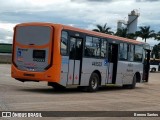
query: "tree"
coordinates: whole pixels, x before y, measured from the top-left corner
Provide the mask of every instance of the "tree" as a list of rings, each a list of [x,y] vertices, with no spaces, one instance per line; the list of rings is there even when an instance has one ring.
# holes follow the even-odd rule
[[[117,36],[131,39],[135,39],[135,37],[136,37],[134,33],[127,33],[128,29],[127,31],[127,28],[121,28],[123,29],[118,29],[116,33],[114,34]]]
[[[160,30],[155,36],[155,38],[156,40],[160,40]]]
[[[104,26],[102,26],[98,24],[95,26],[98,28],[92,30],[94,31],[108,34],[112,34],[115,33],[109,30],[112,28],[108,27],[107,28],[107,23],[105,23]]]
[[[136,32],[136,35],[140,37],[144,40],[145,40],[145,43],[148,38],[156,37],[155,36],[154,30],[150,30],[150,26],[146,26],[142,27],[143,26],[139,27],[140,29],[140,30]]]
[[[127,35],[127,28],[123,28],[121,29],[117,29],[117,32],[115,34],[116,36],[125,37],[126,39]]]
[[[156,45],[155,45],[152,50],[152,56],[155,55],[155,58],[160,58],[160,43]]]
[[[137,37],[135,33],[128,33],[127,36],[127,38],[132,39],[136,39]]]

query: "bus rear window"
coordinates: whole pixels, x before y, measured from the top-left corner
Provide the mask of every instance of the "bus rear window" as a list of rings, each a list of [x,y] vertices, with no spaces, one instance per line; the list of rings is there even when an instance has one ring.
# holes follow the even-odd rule
[[[46,54],[45,50],[33,50],[33,58],[36,58],[43,59],[41,58],[45,59],[45,54]]]
[[[47,26],[20,26],[16,28],[16,41],[20,43],[20,44],[27,45],[43,45],[49,43],[50,39],[51,32],[51,28]]]

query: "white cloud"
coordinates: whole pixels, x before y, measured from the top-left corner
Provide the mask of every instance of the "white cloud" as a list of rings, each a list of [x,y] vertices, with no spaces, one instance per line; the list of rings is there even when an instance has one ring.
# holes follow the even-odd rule
[[[146,40],[146,43],[150,44],[150,46],[154,46],[154,45],[159,43],[159,41],[158,41],[153,38],[150,38]],[[141,39],[143,38],[138,37],[137,40],[138,41],[144,42],[145,41]]]
[[[5,39],[7,40],[11,40],[14,39],[10,36],[5,36]]]
[[[4,23],[0,21],[0,29],[7,30],[5,31],[13,32],[13,29],[16,24],[14,23]]]
[[[91,0],[9,0],[5,1],[0,0],[0,17],[1,15],[0,29],[5,31],[5,34],[3,31],[3,35],[12,36],[11,32],[8,35],[7,31],[8,31],[12,32],[15,25],[16,24],[22,22],[38,21],[45,22],[52,22],[61,23],[77,27],[80,27],[88,29],[92,29],[94,28],[96,24],[102,24],[107,23],[108,26],[112,28],[111,30],[115,31],[116,29],[117,21],[120,20],[127,20],[128,18],[128,14],[131,10],[136,9],[138,9],[140,13],[140,16],[138,20],[138,26],[145,25],[149,25],[157,31],[160,31],[160,27],[158,27],[160,23],[159,18],[160,20],[159,11],[159,6],[160,2],[159,1],[155,2],[135,2],[136,0],[107,0],[107,2],[104,1],[106,0],[92,0],[95,2],[91,2]],[[6,37],[2,37],[2,33],[0,30],[0,42],[3,39],[1,38],[6,39]],[[10,38],[10,42],[12,42]]]

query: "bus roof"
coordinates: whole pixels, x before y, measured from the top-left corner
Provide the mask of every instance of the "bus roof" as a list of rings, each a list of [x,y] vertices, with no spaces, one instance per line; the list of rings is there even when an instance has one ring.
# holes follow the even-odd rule
[[[115,40],[127,42],[136,44],[140,44],[149,45],[149,44],[143,42],[137,41],[133,39],[130,39],[117,36],[107,34],[93,31],[89,30],[87,30],[79,28],[74,27],[61,24],[57,24],[44,22],[30,22],[26,23],[22,23],[15,26],[21,26],[36,25],[41,25],[54,26],[58,26],[62,28],[62,29],[66,29],[79,32],[88,34],[97,36],[107,38],[113,39]]]
[[[133,39],[130,39],[117,36],[103,33],[99,32],[95,32],[95,31],[88,30],[77,28],[70,26],[62,25],[64,29],[72,30],[82,32],[87,34],[91,34],[97,36],[108,38],[116,40],[125,41],[123,42],[128,42],[136,44],[146,44],[143,42],[137,41]]]

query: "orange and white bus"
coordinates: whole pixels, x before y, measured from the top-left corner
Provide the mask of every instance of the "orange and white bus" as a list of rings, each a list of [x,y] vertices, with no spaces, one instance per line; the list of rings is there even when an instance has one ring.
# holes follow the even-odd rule
[[[45,23],[23,23],[15,26],[14,30],[13,47],[12,63],[11,72],[12,77],[18,80],[23,82],[32,81],[47,81],[49,86],[53,86],[56,90],[61,87],[79,87],[85,89],[89,91],[95,91],[101,86],[105,86],[111,84],[113,85],[126,86],[134,89],[137,82],[148,81],[149,67],[149,60],[150,50],[147,44],[130,39],[115,36],[82,29],[76,28],[69,26],[59,24]],[[147,55],[147,62],[143,62],[146,55]]]

